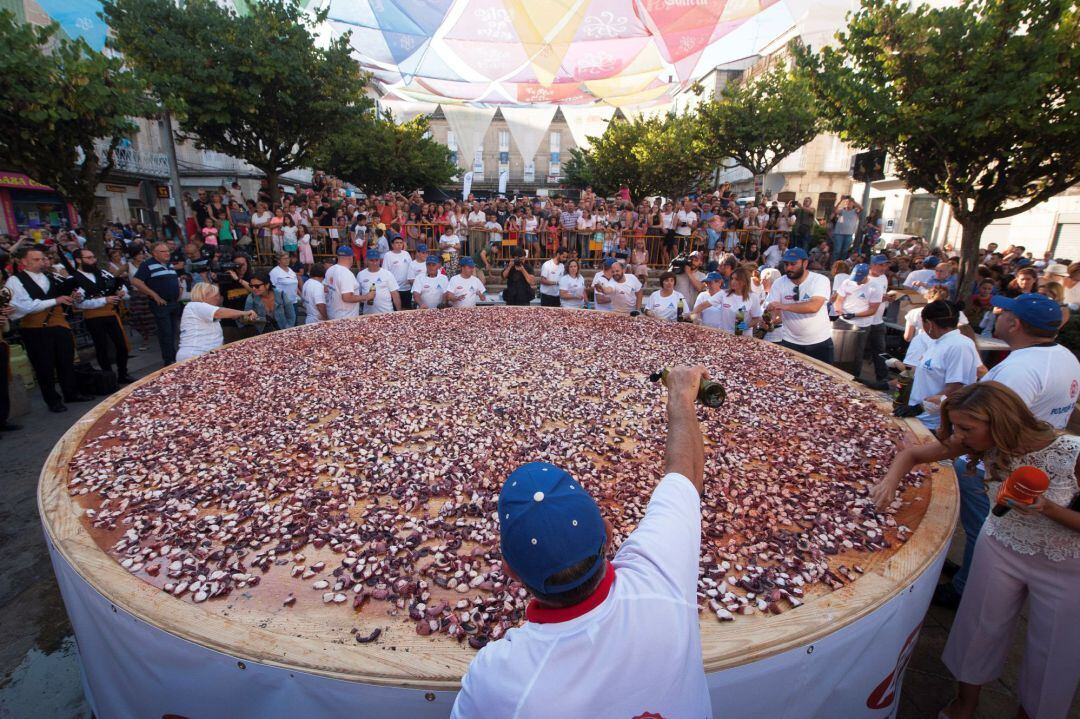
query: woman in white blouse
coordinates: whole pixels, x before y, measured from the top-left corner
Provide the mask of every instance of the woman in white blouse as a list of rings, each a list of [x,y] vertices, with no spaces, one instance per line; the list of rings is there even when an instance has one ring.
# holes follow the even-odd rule
[[[559,279],[559,292],[562,308],[583,308],[585,300],[585,286],[584,279],[580,274],[580,262],[576,259],[570,259],[566,265],[566,273]]]
[[[220,307],[221,297],[218,286],[208,283],[200,283],[195,285],[191,291],[191,301],[185,306],[180,323],[180,341],[176,359],[179,362],[208,352],[223,345],[223,335],[220,323],[221,319],[245,319],[253,322],[256,318],[255,311],[244,311]]]

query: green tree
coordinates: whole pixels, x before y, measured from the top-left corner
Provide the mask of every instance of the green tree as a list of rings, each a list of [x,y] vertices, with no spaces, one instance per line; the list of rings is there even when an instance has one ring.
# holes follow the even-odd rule
[[[612,194],[619,188],[601,185],[594,179],[590,155],[586,149],[576,147],[569,150],[569,158],[562,166],[562,181],[566,186],[581,189],[592,187],[600,196],[607,196]]]
[[[616,117],[608,125],[602,136],[591,139],[591,148],[571,158],[580,162],[580,169],[574,168],[575,183],[587,176],[598,193],[610,194],[623,185],[627,185],[634,200],[653,195],[676,197],[692,191],[708,178],[712,170],[695,116],[668,114],[661,117],[641,117],[631,120]]]
[[[727,85],[719,97],[703,103],[698,108],[701,130],[711,157],[718,163],[730,158],[763,181],[764,176],[786,157],[812,140],[819,132],[817,113],[807,76],[784,66],[776,66],[758,77]]]
[[[837,34],[837,44],[818,53],[799,51],[799,63],[812,71],[812,85],[828,125],[856,146],[885,148],[892,157],[896,174],[911,188],[921,188],[947,201],[962,230],[961,298],[969,294],[976,275],[981,233],[993,220],[1019,214],[1080,181],[1080,7],[1072,0],[965,0],[957,6],[937,9],[884,0],[865,0],[844,31]]]
[[[104,218],[97,216],[95,195],[98,184],[107,180],[114,165],[114,152],[122,140],[133,135],[139,128],[132,118],[148,114],[153,108],[145,94],[145,84],[124,68],[119,60],[92,50],[84,41],[63,38],[55,24],[43,28],[22,24],[8,10],[0,13],[0,92],[0,166],[29,176],[55,189],[74,205],[95,242],[101,239],[95,232]]]
[[[372,111],[363,111],[339,133],[328,141],[321,150],[318,160],[319,166],[332,174],[360,187],[370,194],[391,191],[406,191],[449,184],[459,170],[451,160],[451,152],[443,145],[427,137],[429,125],[426,116],[418,116],[403,124],[396,124],[388,111],[380,115]]]
[[[115,34],[110,42],[149,79],[150,86],[177,118],[181,133],[201,147],[238,157],[265,173],[273,196],[276,200],[278,176],[290,170],[310,165],[318,149],[343,128],[354,110],[370,104],[365,95],[366,76],[352,57],[347,34],[323,47],[314,34],[315,25],[325,19],[325,10],[311,17],[293,0],[265,0],[253,4],[243,16],[213,0],[187,0],[181,9],[173,0],[105,0],[103,15]]]

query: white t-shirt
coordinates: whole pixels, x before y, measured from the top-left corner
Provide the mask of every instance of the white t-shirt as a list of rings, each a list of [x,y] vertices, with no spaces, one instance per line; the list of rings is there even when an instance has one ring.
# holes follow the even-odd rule
[[[318,310],[317,305],[322,304],[326,305],[326,292],[322,281],[316,278],[310,278],[305,281],[301,291],[305,311],[306,315],[305,324],[315,324],[322,321]]]
[[[676,214],[676,221],[675,234],[685,237],[691,235],[691,225],[698,220],[695,212],[680,209]]]
[[[981,364],[981,359],[973,341],[956,330],[952,330],[932,342],[915,368],[909,404],[918,405],[927,397],[941,394],[947,384],[958,383],[965,385],[975,382],[977,378],[977,369]],[[917,418],[930,429],[937,429],[940,423],[940,414],[923,413]]]
[[[702,663],[696,592],[700,549],[700,499],[689,480],[678,474],[667,474],[655,489],[643,519],[620,547],[612,562],[616,577],[606,598],[592,610],[566,621],[547,623],[528,622],[507,632],[505,637],[484,647],[471,662],[454,705],[451,719],[546,719],[551,716],[625,718],[659,715],[668,719],[711,719],[712,711]]]
[[[219,321],[214,319],[214,314],[220,307],[202,302],[189,302],[185,307],[182,314],[180,325],[180,340],[176,360],[181,361],[198,356],[223,345],[223,332]]]
[[[626,314],[635,309],[637,304],[637,292],[642,289],[642,285],[636,276],[629,274],[624,274],[622,282],[617,282],[613,279],[609,281],[606,286],[610,291],[609,295],[612,300],[610,304],[610,311]]]
[[[733,334],[737,323],[737,316],[739,312],[743,312],[744,316],[743,320],[749,325],[750,319],[762,316],[763,312],[759,301],[755,301],[755,296],[751,294],[745,301],[741,296],[721,289],[715,294],[711,295],[706,292],[699,294],[695,307],[695,312],[701,307],[700,314],[703,324]],[[708,302],[709,306],[705,307]]]
[[[1047,346],[1034,346],[1012,351],[1006,358],[989,370],[982,380],[1000,382],[1018,394],[1038,419],[1048,422],[1058,429],[1065,429],[1080,393],[1080,363],[1070,351],[1058,344]]]
[[[467,221],[469,225],[478,225],[483,226],[486,221],[486,214],[483,212],[478,210],[469,213],[467,217]]]
[[[561,306],[568,308],[583,308],[585,300],[585,289],[584,278],[580,274],[574,277],[564,273],[559,279],[558,290],[561,292],[568,292],[576,298],[574,299],[561,299]]]
[[[410,268],[413,263],[412,257],[408,252],[404,250],[400,252],[390,252],[385,254],[382,258],[382,269],[387,270],[394,278],[398,286],[398,289],[408,291],[411,287],[411,279],[409,276]]]
[[[766,248],[762,255],[762,263],[771,268],[779,268],[781,261],[782,251],[776,243]]]
[[[559,293],[559,280],[565,273],[565,263],[556,263],[552,258],[543,263],[541,267],[540,276],[542,279],[551,281],[555,284],[550,285],[540,284],[540,293],[546,295],[558,297]]]
[[[290,268],[282,268],[276,265],[269,273],[270,280],[273,287],[283,292],[289,302],[295,304],[298,299],[298,279],[295,271]]]
[[[888,279],[887,275],[883,274],[878,276],[870,275],[867,284],[878,288],[881,294],[881,300],[878,308],[872,318],[871,325],[877,325],[884,323],[883,316],[885,311],[889,305],[889,301],[885,296],[888,292]]]
[[[450,279],[446,291],[455,295],[465,295],[465,298],[461,300],[453,300],[448,304],[452,307],[475,307],[478,301],[483,298],[485,291],[484,285],[476,275],[466,278],[459,274]]]
[[[367,294],[374,286],[376,293],[373,304],[362,303],[363,314],[370,315],[386,313],[395,311],[391,292],[398,291],[398,284],[393,274],[384,267],[380,267],[375,273],[365,268],[357,276],[357,281],[360,287],[360,294]]]
[[[360,313],[360,303],[343,301],[341,298],[344,293],[361,294],[355,275],[349,269],[342,265],[336,264],[326,270],[323,282],[325,292],[328,318],[332,320],[348,317],[357,317]]]
[[[809,272],[799,287],[798,298],[794,293],[795,285],[785,274],[775,280],[769,292],[768,302],[779,302],[788,304],[806,301],[814,297],[821,297],[825,300],[817,312],[810,314],[781,311],[783,341],[800,345],[814,345],[832,338],[832,326],[828,316],[826,304],[829,298],[831,289],[829,279],[819,273]]]
[[[925,332],[922,320],[922,312],[925,306],[921,306],[912,309],[907,312],[905,316],[905,323],[906,327],[914,327],[917,335]],[[969,320],[964,313],[959,313],[958,326],[970,324]]]
[[[918,269],[910,272],[903,282],[903,286],[911,289],[915,289],[921,294],[926,294],[928,287],[921,287],[915,288],[914,284],[916,281],[926,283],[935,278],[935,269]]]
[[[414,302],[418,307],[422,304],[424,308],[434,309],[443,304],[449,280],[444,274],[438,273],[433,277],[428,277],[425,272],[422,276],[416,277],[413,282],[413,296]]]
[[[678,305],[681,300],[683,304],[684,314],[688,315],[692,309],[688,304],[682,294],[673,290],[669,296],[663,297],[660,290],[656,290],[643,302],[643,308],[648,311],[650,315],[666,321],[676,321],[678,314]]]
[[[411,288],[416,279],[426,275],[426,258],[425,261],[410,260],[407,276],[408,287]]]
[[[856,314],[867,311],[871,305],[882,302],[883,297],[879,286],[870,282],[858,284],[849,279],[843,283],[837,291],[838,298],[842,297],[844,314],[852,313]],[[845,321],[857,327],[868,327],[873,323],[874,315],[854,317]]]
[[[594,293],[595,309],[599,311],[609,312],[614,309],[610,301],[604,302],[605,299],[610,299],[611,292],[602,293],[596,291],[599,286],[606,291],[610,289],[613,280],[605,275],[601,272],[596,272],[593,277],[591,284]]]

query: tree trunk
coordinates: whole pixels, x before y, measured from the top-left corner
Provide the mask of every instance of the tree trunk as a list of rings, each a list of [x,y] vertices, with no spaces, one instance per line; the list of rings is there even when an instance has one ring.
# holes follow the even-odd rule
[[[101,214],[97,208],[94,194],[87,198],[85,197],[79,199],[76,204],[77,210],[83,223],[83,227],[86,234],[87,242],[86,249],[90,249],[100,259],[106,259],[104,240],[103,224]]]
[[[972,294],[977,276],[977,269],[981,262],[980,245],[981,236],[984,230],[990,223],[992,219],[979,217],[975,218],[968,217],[963,220],[957,219],[962,228],[960,255],[961,259],[960,278],[957,295],[958,300],[966,301]]]
[[[271,199],[271,211],[273,208],[273,204],[278,202],[278,181],[279,177],[278,173],[264,170],[268,183],[268,189]]]

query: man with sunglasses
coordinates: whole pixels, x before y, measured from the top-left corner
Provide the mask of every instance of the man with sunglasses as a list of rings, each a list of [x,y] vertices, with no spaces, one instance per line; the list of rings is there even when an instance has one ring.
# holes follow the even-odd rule
[[[781,259],[785,274],[774,282],[768,296],[767,311],[772,312],[773,319],[782,318],[782,345],[824,362],[831,363],[833,358],[832,326],[829,320],[826,304],[831,292],[830,281],[823,275],[809,271],[809,257],[804,249],[797,247],[787,249]]]

